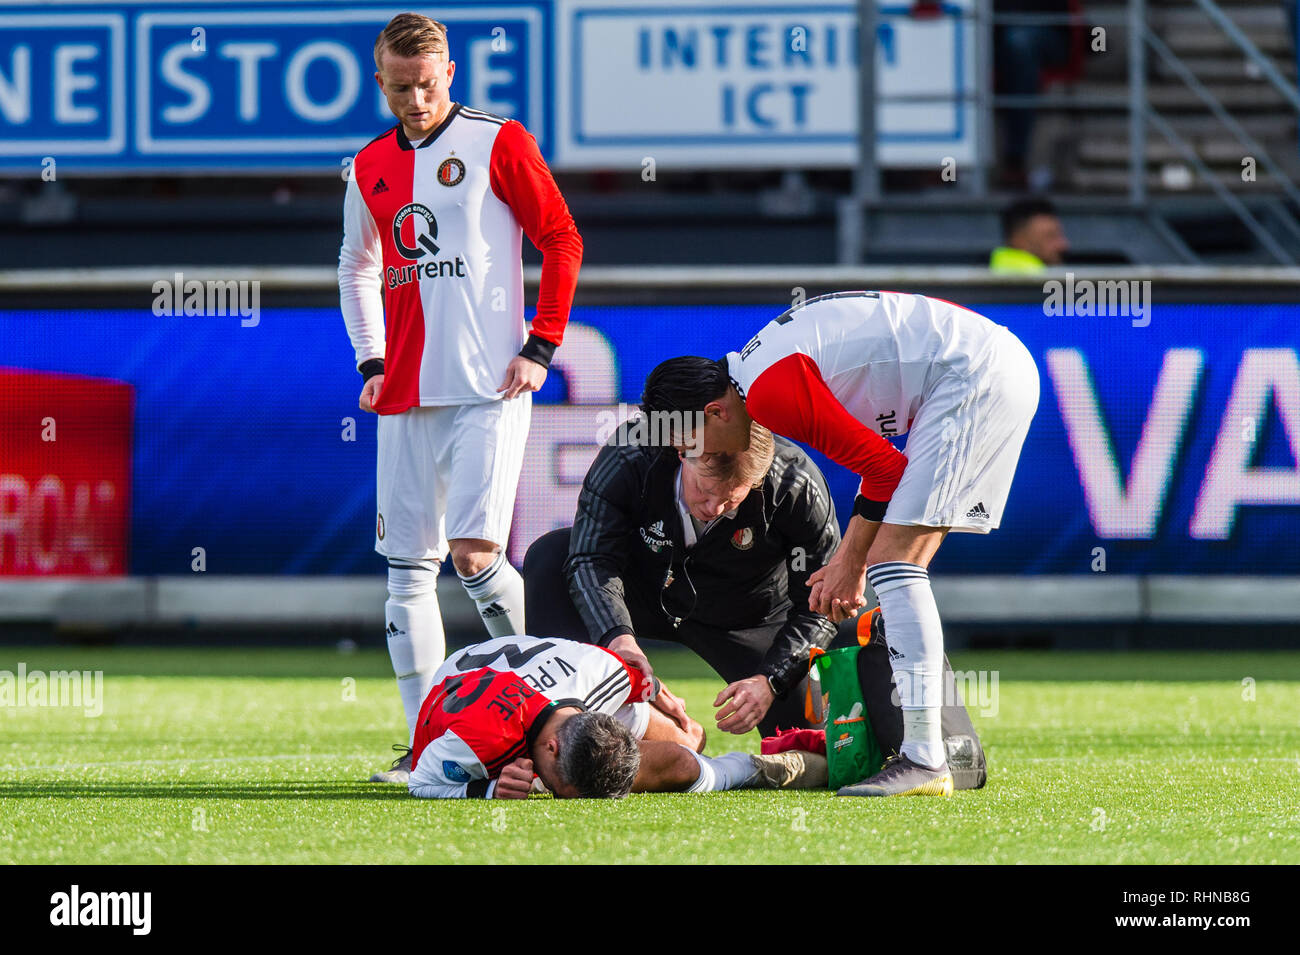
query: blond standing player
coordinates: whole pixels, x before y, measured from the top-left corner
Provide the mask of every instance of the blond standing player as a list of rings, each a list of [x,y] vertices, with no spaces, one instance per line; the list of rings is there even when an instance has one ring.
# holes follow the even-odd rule
[[[387,639],[411,739],[420,707],[446,651],[436,586],[441,564],[448,554],[492,637],[525,632],[523,582],[504,554],[529,423],[531,394],[542,386],[554,350],[562,341],[582,256],[581,237],[533,137],[518,122],[461,105],[450,98],[454,74],[444,25],[421,15],[406,12],[393,18],[375,42],[376,79],[398,123],[356,153],[347,187],[339,275],[341,307],[364,384],[359,407],[379,414],[376,550],[388,559]],[[525,330],[521,248],[524,234],[544,253],[540,289],[532,331]],[[409,775],[409,747],[402,758],[371,780],[405,784]]]

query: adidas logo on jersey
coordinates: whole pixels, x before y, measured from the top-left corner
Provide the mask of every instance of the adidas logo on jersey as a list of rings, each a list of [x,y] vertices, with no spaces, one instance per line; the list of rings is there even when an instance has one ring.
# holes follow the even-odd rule
[[[486,619],[501,617],[508,614],[508,610],[498,602],[495,601],[487,606],[480,609],[481,616]]]
[[[372,189],[371,196],[377,195],[389,191],[389,189],[382,178],[380,178]]]
[[[903,654],[890,645],[886,644],[887,649],[891,660],[900,660],[904,658]]]
[[[670,542],[666,538],[663,520],[658,520],[648,528],[640,528],[639,532],[644,542],[653,552],[657,553]]]
[[[985,520],[990,520],[990,515],[983,503],[979,502],[966,513],[966,518]]]

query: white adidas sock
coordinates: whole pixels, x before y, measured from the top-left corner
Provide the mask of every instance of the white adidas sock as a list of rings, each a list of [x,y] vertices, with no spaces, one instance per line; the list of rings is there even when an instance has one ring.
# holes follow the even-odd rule
[[[697,753],[687,747],[683,747],[694,756],[700,766],[700,775],[696,782],[685,791],[693,793],[732,790],[743,788],[754,780],[758,772],[751,755],[743,753],[729,753],[719,757],[707,757]]]
[[[433,675],[445,658],[445,636],[436,590],[440,562],[430,560],[390,565],[388,572],[389,598],[385,605],[387,642],[408,726],[409,739],[413,741],[415,726],[422,703],[432,687]]]
[[[503,549],[490,566],[471,577],[461,577],[462,584],[475,603],[490,635],[496,637],[525,634],[524,601],[524,583],[522,577],[509,562]]]
[[[895,680],[903,713],[904,731],[901,753],[912,761],[928,767],[940,767],[946,760],[941,725],[943,678],[943,642],[942,627],[927,571],[919,565],[898,561],[875,564],[868,568],[867,576],[879,600]]]

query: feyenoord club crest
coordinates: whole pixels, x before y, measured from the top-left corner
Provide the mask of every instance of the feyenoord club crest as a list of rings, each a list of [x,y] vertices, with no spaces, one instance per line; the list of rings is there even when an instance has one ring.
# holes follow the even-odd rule
[[[457,185],[463,180],[466,170],[464,163],[456,157],[449,157],[440,164],[437,171],[437,180],[443,185],[449,187]]]
[[[753,546],[754,540],[754,534],[752,528],[746,527],[734,532],[731,538],[731,542],[734,547],[740,550],[748,550]]]

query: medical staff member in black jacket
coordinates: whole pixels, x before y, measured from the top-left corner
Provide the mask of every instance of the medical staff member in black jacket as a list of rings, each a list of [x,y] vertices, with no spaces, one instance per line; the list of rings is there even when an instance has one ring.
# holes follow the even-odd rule
[[[749,450],[733,455],[688,455],[637,438],[654,430],[635,427],[635,420],[622,426],[599,453],[586,476],[573,526],[543,535],[528,549],[523,570],[530,632],[597,643],[651,672],[638,637],[682,643],[703,658],[728,684],[715,701],[718,729],[735,734],[806,726],[803,702],[810,647],[826,648],[835,639],[837,627],[826,617],[809,609],[808,577],[829,559],[841,541],[834,507],[821,472],[799,447],[755,424]],[[685,728],[685,712],[670,702],[665,712]]]

